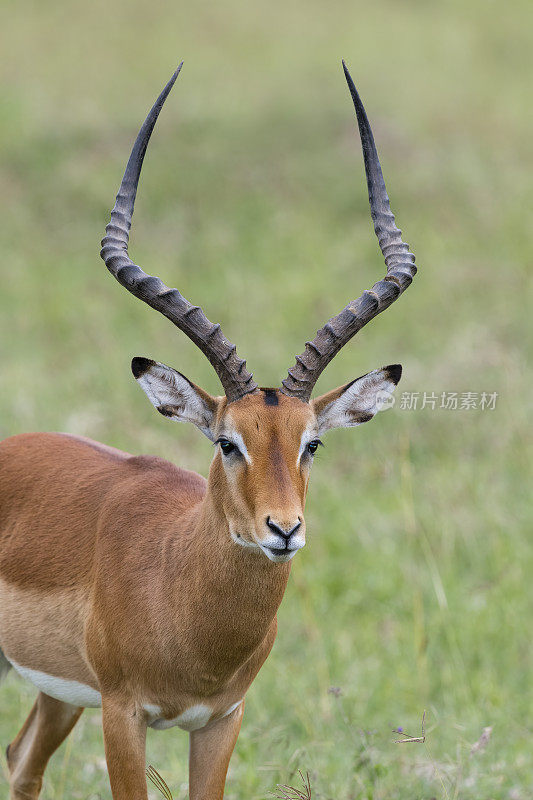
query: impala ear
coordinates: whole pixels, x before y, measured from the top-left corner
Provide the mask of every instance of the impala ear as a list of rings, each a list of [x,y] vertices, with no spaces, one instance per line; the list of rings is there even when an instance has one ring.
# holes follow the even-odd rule
[[[172,368],[149,359],[135,356],[132,361],[131,367],[134,376],[156,409],[164,416],[180,422],[192,422],[209,440],[214,441],[213,427],[218,407],[218,400],[190,381],[183,375]]]
[[[312,406],[318,421],[319,435],[332,428],[356,426],[368,421],[379,411],[390,407],[393,403],[392,394],[401,377],[402,371],[401,365],[391,365],[373,371],[349,383],[313,400]]]

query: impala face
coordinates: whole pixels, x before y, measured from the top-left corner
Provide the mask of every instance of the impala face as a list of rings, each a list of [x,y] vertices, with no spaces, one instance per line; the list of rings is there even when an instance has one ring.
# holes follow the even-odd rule
[[[401,366],[395,365],[376,370],[308,403],[285,395],[278,389],[259,389],[232,403],[225,397],[213,397],[172,368],[145,358],[135,358],[131,364],[134,375],[153,404],[164,417],[194,423],[214,444],[216,449],[210,473],[210,485],[217,502],[223,510],[231,537],[236,544],[263,553],[272,562],[288,562],[305,544],[304,508],[310,471],[316,451],[322,444],[320,436],[333,427],[353,427],[368,421],[386,404],[401,377]]]
[[[263,552],[272,562],[289,561],[305,544],[304,508],[310,470],[315,452],[320,445],[316,418],[310,406],[296,399],[286,397],[275,390],[261,390],[225,407],[217,427],[216,447],[218,451],[212,466],[214,486],[220,487],[231,537],[237,544]]]

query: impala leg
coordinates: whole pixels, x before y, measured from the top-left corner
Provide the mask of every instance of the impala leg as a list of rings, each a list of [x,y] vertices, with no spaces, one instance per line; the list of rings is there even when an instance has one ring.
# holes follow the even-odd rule
[[[148,800],[145,771],[145,759],[146,725],[144,719],[139,718],[132,704],[125,704],[117,700],[104,697],[102,707],[103,732],[106,758],[113,800]]]
[[[230,715],[219,720],[205,728],[190,733],[189,771],[189,800],[222,800],[229,763],[241,726],[244,709],[244,700],[239,707]]]
[[[7,749],[6,753],[10,778],[10,800],[36,800],[40,792],[44,772],[49,759],[70,732],[81,715],[84,709],[57,700],[43,693],[39,693],[27,719],[19,733]]]

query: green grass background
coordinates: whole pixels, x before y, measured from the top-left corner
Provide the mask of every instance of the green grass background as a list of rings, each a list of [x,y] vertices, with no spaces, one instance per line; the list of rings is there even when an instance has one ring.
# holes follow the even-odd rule
[[[203,306],[210,319],[220,322],[263,385],[276,385],[317,328],[384,273],[370,221],[359,142],[339,59],[346,58],[372,121],[396,217],[416,255],[420,271],[410,292],[345,348],[318,382],[322,392],[382,364],[403,362],[402,391],[499,392],[495,411],[391,410],[361,429],[331,432],[314,468],[307,510],[308,545],[297,558],[283,605],[276,647],[249,693],[243,729],[230,767],[226,796],[231,800],[265,799],[277,784],[297,781],[296,770],[309,771],[316,799],[524,800],[533,797],[531,469],[531,378],[527,362],[531,340],[531,65],[533,14],[530,2],[386,0],[188,3],[138,0],[3,0],[2,11],[0,298],[0,437],[30,430],[57,430],[86,435],[130,451],[155,453],[206,474],[211,447],[193,428],[172,426],[155,413],[132,379],[128,361],[137,354],[168,362],[214,393],[220,392],[215,374],[191,343],[163,318],[130,296],[107,274],[97,252],[134,134],[179,59],[186,64],[154,134],[139,193],[131,252],[136,261]],[[88,711],[47,771],[44,800],[109,797],[98,711]],[[177,730],[149,734],[148,756],[181,800],[187,796],[187,735]],[[11,741],[30,708],[35,691],[11,675],[0,691],[0,743]],[[400,725],[417,736],[423,709],[427,709],[427,744],[396,745],[390,728]],[[469,755],[484,726],[494,727],[486,750]],[[0,770],[0,794],[8,792]]]

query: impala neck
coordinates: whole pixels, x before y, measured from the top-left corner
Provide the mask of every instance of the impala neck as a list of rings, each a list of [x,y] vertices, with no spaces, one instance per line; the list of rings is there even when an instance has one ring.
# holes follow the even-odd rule
[[[223,509],[219,469],[224,469],[215,463],[211,467],[206,495],[199,509],[191,544],[194,551],[196,587],[193,612],[204,630],[209,626],[210,654],[214,653],[212,638],[219,641],[225,659],[230,652],[237,662],[245,660],[264,639],[275,617],[285,591],[290,571],[290,563],[273,563],[260,551],[239,546],[231,538],[228,521]]]

